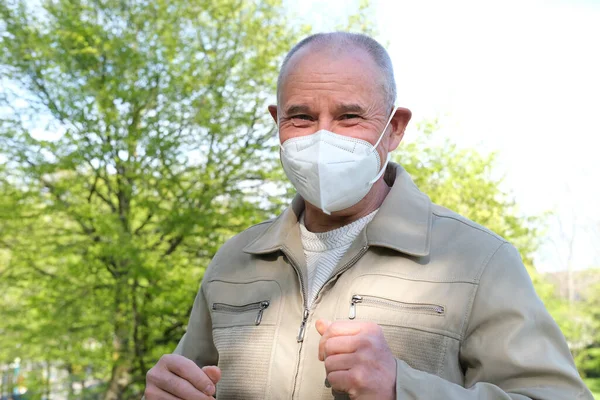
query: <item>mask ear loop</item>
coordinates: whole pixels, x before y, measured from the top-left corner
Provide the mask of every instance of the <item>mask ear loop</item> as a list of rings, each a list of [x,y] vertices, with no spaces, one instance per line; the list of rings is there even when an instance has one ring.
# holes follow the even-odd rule
[[[378,140],[374,146],[373,145],[373,150],[377,150],[376,149],[380,143],[384,135],[386,130],[394,116],[399,107],[400,106],[396,106],[392,112],[381,134]]]
[[[373,147],[373,151],[376,151],[384,135],[386,130],[394,116],[399,107],[397,105],[392,112],[378,140],[374,146]],[[386,160],[383,166],[375,178],[368,183],[368,185],[372,185],[373,184],[379,180],[383,174],[384,174],[391,157],[391,155],[388,151],[387,155]]]

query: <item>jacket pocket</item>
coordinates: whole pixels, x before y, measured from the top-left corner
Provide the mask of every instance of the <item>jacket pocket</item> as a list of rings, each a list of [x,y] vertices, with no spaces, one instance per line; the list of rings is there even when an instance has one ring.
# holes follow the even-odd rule
[[[415,303],[403,302],[376,296],[355,294],[351,297],[349,313],[349,319],[355,319],[357,315],[357,308],[361,306],[368,306],[400,311],[437,315],[440,316],[444,315],[445,311],[444,306],[434,304],[420,303]]]
[[[360,275],[348,285],[339,298],[335,318],[339,320],[359,321],[376,323],[380,328],[394,357],[404,361],[410,366],[415,369],[444,377],[444,368],[446,359],[453,350],[458,338],[448,327],[452,325],[455,312],[455,304],[451,286],[436,283],[411,281],[391,276],[373,275]]]
[[[234,305],[216,302],[212,304],[212,311],[215,313],[252,313],[256,315],[254,320],[254,324],[258,326],[262,321],[264,311],[268,308],[270,304],[270,300],[262,300],[264,301],[255,302],[243,305]]]
[[[222,371],[222,379],[217,385],[217,399],[261,400],[268,399],[271,379],[271,370],[273,347],[277,341],[278,327],[284,300],[279,284],[271,280],[258,280],[247,282],[231,282],[214,280],[208,283],[206,291],[211,317],[213,341],[218,353],[218,365]]]

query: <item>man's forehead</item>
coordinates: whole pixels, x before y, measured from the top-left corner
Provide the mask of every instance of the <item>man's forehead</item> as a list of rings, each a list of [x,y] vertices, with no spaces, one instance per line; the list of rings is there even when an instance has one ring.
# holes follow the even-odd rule
[[[353,45],[346,47],[342,47],[338,45],[332,46],[327,46],[311,43],[302,48],[295,53],[288,62],[284,71],[284,75],[297,73],[299,68],[304,69],[308,67],[318,68],[333,65],[339,65],[341,60],[345,63],[361,64],[367,66],[377,69],[377,66],[371,55],[364,49]]]
[[[332,52],[327,49],[315,49],[311,46],[307,46],[294,55],[288,64],[280,82],[278,104],[285,110],[292,107],[296,108],[287,112],[307,112],[306,107],[302,110],[301,106],[306,106],[310,107],[312,102],[308,98],[315,96],[319,93],[337,93],[338,100],[334,106],[338,108],[344,108],[346,112],[362,112],[366,105],[361,103],[370,102],[365,96],[369,98],[380,95],[385,98],[384,92],[385,78],[381,70],[365,50],[355,51]]]
[[[281,71],[282,75],[282,84],[284,87],[288,77],[309,73],[325,76],[329,74],[341,74],[350,75],[354,74],[356,78],[363,77],[370,74],[383,78],[382,72],[370,54],[365,50],[359,47],[353,46],[345,48],[332,47],[332,48],[310,44],[295,53]]]

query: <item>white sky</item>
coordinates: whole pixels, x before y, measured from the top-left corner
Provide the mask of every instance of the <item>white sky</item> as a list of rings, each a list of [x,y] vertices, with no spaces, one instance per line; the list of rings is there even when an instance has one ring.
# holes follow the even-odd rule
[[[561,219],[565,235],[570,237],[574,218],[577,222],[573,263],[576,269],[600,266],[600,170],[598,150],[600,128],[600,1],[566,0],[561,1],[511,0],[498,1],[432,0],[395,1],[373,0],[373,16],[380,34],[378,38],[387,47],[394,64],[399,92],[398,104],[412,109],[414,121],[440,116],[444,134],[452,137],[462,146],[475,147],[483,152],[498,151],[501,156],[497,171],[506,176],[505,188],[513,193],[520,208],[525,214],[537,214],[553,209],[558,216],[551,220],[546,244],[539,252],[536,262],[539,271],[552,271],[566,268],[567,250],[555,220]],[[357,11],[357,1],[332,0],[325,2],[306,0],[299,2],[287,0],[290,17],[299,22],[312,24],[315,31],[329,31],[344,23],[348,14]],[[408,139],[417,133],[413,130],[407,132]]]

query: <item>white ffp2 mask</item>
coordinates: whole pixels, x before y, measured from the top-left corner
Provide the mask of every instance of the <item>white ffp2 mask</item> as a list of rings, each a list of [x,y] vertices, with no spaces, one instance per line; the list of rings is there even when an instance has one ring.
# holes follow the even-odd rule
[[[383,166],[376,150],[397,109],[396,107],[392,113],[378,140],[375,145],[363,140],[341,135],[325,130],[320,130],[313,134],[290,139],[285,141],[281,146],[281,160],[285,173],[300,195],[307,201],[320,209],[327,214],[345,209],[354,205],[364,198],[370,190],[373,184],[383,175],[390,157],[389,153]]]

